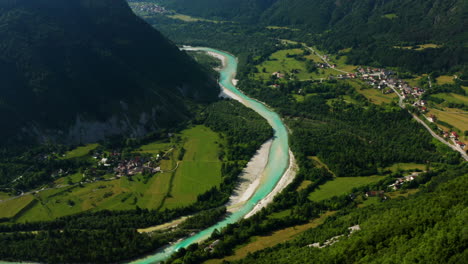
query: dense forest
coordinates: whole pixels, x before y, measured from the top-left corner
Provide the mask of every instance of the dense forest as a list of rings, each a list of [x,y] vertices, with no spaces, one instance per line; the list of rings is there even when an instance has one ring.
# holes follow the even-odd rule
[[[307,231],[291,242],[280,245],[254,254],[237,263],[302,263],[306,262],[315,263],[463,263],[466,259],[466,249],[468,245],[468,240],[464,232],[465,221],[468,216],[466,210],[467,193],[465,189],[468,184],[468,171],[466,165],[455,169],[451,169],[434,175],[431,181],[425,185],[419,193],[406,199],[397,199],[358,210],[346,210],[335,217],[330,217],[325,224],[318,228]],[[324,248],[316,248],[307,246],[317,242],[322,243],[334,236],[345,234],[349,234],[348,228],[355,225],[359,225],[361,230],[350,235],[342,237],[338,243]]]

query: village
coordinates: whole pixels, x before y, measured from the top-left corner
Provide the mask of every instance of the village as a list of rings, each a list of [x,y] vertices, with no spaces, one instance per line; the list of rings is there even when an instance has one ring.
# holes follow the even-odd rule
[[[401,99],[400,103],[403,107],[405,103],[409,104],[429,122],[435,124],[438,119],[434,114],[426,114],[429,112],[427,100],[423,100],[423,96],[426,90],[420,87],[412,86],[407,82],[401,79],[397,78],[395,72],[381,68],[359,67],[352,73],[338,70],[336,64],[332,64],[328,62],[328,55],[320,56],[325,61],[323,62],[316,63],[316,67],[322,69],[332,68],[343,73],[333,76],[329,76],[329,79],[334,80],[359,79],[372,88],[381,91],[382,94],[389,94],[396,93]],[[462,151],[465,151],[466,144],[460,140],[460,138],[456,131],[446,131],[438,127],[438,135],[444,138],[447,143],[451,144]],[[279,71],[271,73],[277,79],[283,79],[287,77],[287,75]],[[276,83],[271,86],[274,88],[278,88],[282,85]],[[432,86],[430,81],[428,85]]]
[[[165,8],[156,4],[150,3],[131,3],[132,8],[137,12],[148,15],[160,14],[164,14],[169,13]]]

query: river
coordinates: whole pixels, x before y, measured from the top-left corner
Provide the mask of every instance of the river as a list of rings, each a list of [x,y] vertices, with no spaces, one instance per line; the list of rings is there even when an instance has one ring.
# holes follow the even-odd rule
[[[246,96],[234,86],[232,82],[237,70],[237,59],[230,54],[218,50],[207,48],[196,48],[199,50],[215,53],[225,57],[225,65],[220,71],[220,84],[237,98],[241,103],[255,111],[265,118],[272,127],[274,131],[274,137],[269,151],[268,162],[263,172],[264,174],[262,180],[253,195],[236,211],[232,213],[223,220],[212,226],[174,244],[158,252],[140,259],[130,262],[132,264],[142,264],[157,263],[166,260],[175,252],[182,248],[186,248],[191,244],[199,242],[208,238],[215,229],[219,230],[225,227],[229,224],[237,222],[251,212],[257,204],[270,194],[276,186],[290,165],[290,159],[287,128],[286,128],[278,114],[277,114],[263,104]]]
[[[241,103],[255,111],[265,118],[272,127],[274,131],[274,136],[269,153],[268,162],[264,171],[264,176],[262,181],[255,192],[246,203],[235,212],[230,214],[228,217],[214,225],[194,235],[172,245],[159,252],[141,259],[131,262],[133,264],[138,264],[157,263],[165,260],[178,250],[186,247],[193,243],[196,243],[207,239],[215,229],[219,230],[225,227],[229,224],[236,222],[252,211],[255,206],[273,190],[289,166],[289,153],[288,134],[286,128],[278,114],[274,112],[263,104],[255,100],[248,97],[236,88],[232,82],[237,70],[237,59],[230,54],[217,50],[209,48],[198,48],[196,49],[208,52],[212,52],[225,57],[225,64],[223,68],[220,72],[220,79],[219,81],[221,85],[239,98]]]

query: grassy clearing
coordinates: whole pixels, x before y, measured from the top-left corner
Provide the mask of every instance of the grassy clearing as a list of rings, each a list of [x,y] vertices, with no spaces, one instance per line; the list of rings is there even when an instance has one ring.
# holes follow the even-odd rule
[[[183,132],[182,135],[186,152],[175,173],[169,198],[164,202],[164,208],[172,208],[184,206],[189,204],[195,202],[198,195],[221,183],[221,162],[218,157],[220,149],[219,144],[221,141],[220,136],[208,128],[203,126],[196,126]]]
[[[167,15],[167,17],[174,19],[180,20],[186,22],[205,22],[218,23],[222,23],[226,21],[220,21],[212,20],[201,18],[194,17],[186,15],[180,14],[174,14],[172,15]]]
[[[442,111],[437,109],[430,109],[430,112],[427,114],[434,114],[438,119],[439,120],[447,123],[451,125],[457,129],[461,132],[468,130],[468,113],[463,111],[463,110],[458,109],[446,108]]]
[[[158,154],[162,152],[165,152],[172,148],[175,145],[169,142],[154,142],[146,145],[141,146],[137,151],[137,152],[144,153],[148,153],[154,155]]]
[[[436,79],[437,83],[437,84],[441,85],[446,84],[452,84],[454,83],[454,79],[453,76],[452,76],[442,75],[444,76],[440,76]]]
[[[34,199],[34,195],[26,195],[15,199],[3,202],[0,202],[0,218],[6,217],[8,218],[13,217],[18,213],[25,207],[31,203]]]
[[[370,88],[365,88],[367,89],[360,88],[362,89],[356,89],[357,92],[363,95],[367,98],[373,103],[378,105],[386,103],[390,103],[395,100],[398,99],[398,95],[394,93],[388,94],[384,94],[380,91],[376,89]]]
[[[362,203],[357,206],[360,208],[361,208],[372,205],[376,205],[380,203],[380,198],[378,197],[368,197],[367,199],[362,202]]]
[[[426,43],[428,44],[424,44],[412,46],[394,46],[394,48],[407,49],[411,49],[415,50],[420,51],[431,48],[438,48],[442,47],[441,45],[430,43]]]
[[[386,170],[390,170],[393,172],[395,172],[399,170],[409,171],[414,170],[420,170],[422,171],[426,169],[426,165],[425,164],[411,163],[397,163],[383,169]]]
[[[319,201],[331,198],[335,196],[346,194],[356,187],[360,187],[366,185],[377,182],[385,177],[381,176],[367,176],[365,177],[339,177],[327,182],[324,184],[318,187],[315,191],[310,194],[308,198],[313,201]]]
[[[296,31],[300,31],[299,29],[287,27],[277,26],[268,26],[265,28],[273,30],[285,30]]]
[[[443,99],[448,102],[450,103],[463,104],[467,104],[468,106],[468,97],[466,96],[461,95],[452,93],[440,93],[442,94],[438,94],[432,95],[432,96]]]
[[[313,183],[312,181],[308,180],[304,180],[297,189],[297,191],[300,191],[307,188],[309,185]]]
[[[67,152],[63,158],[64,159],[69,159],[82,157],[88,155],[90,151],[94,150],[95,149],[100,145],[96,143],[94,144],[86,144],[88,145],[78,147],[72,150]]]
[[[389,19],[394,19],[398,18],[398,15],[394,13],[389,13],[391,14],[386,14],[381,17]]]
[[[401,197],[405,197],[405,198],[409,196],[410,195],[417,193],[420,190],[418,189],[410,189],[406,190],[401,190],[393,192],[387,193],[385,194],[388,196],[393,199],[396,198]]]
[[[320,168],[325,168],[331,173],[334,175],[334,174],[325,163],[324,163],[316,156],[308,156],[309,159],[313,160],[315,165]]]
[[[255,236],[251,238],[249,243],[240,247],[235,250],[235,254],[233,256],[229,256],[223,259],[213,259],[205,262],[205,264],[218,264],[223,262],[223,260],[229,261],[233,261],[241,259],[247,256],[248,253],[252,253],[288,241],[294,238],[299,234],[309,229],[314,228],[322,224],[326,219],[328,217],[334,214],[336,212],[328,212],[306,224],[287,228],[273,232],[270,236]]]
[[[305,61],[299,61],[294,58],[288,58],[286,54],[295,55],[302,54],[304,50],[300,49],[288,49],[284,50],[281,50],[274,53],[270,56],[268,60],[257,66],[258,72],[255,76],[259,79],[267,80],[271,78],[272,73],[277,72],[292,74],[295,69],[299,72],[293,74],[300,80],[307,80],[325,78],[332,75],[336,75],[338,73],[332,69],[319,69],[318,72],[311,73],[307,72],[306,67]],[[317,56],[313,54],[304,57],[307,59],[317,62],[323,61]]]
[[[8,198],[11,196],[9,194],[4,192],[0,192],[0,200],[3,200]]]

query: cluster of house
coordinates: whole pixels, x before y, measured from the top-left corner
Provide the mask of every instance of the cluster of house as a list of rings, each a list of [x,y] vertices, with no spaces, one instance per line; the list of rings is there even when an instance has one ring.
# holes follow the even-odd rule
[[[367,83],[375,88],[383,91],[383,93],[392,93],[394,88],[400,90],[402,94],[405,99],[414,99],[418,102],[426,90],[418,87],[413,87],[406,82],[400,79],[396,78],[393,72],[384,69],[376,68],[363,68],[361,67],[357,69],[358,76]]]
[[[456,132],[452,131],[453,132],[444,131],[443,130],[442,135],[445,139],[449,139],[450,138],[456,145],[462,149],[465,149],[466,146],[467,145],[459,140],[459,136]]]
[[[142,173],[152,173],[152,174],[162,171],[158,164],[155,160],[150,158],[135,157],[135,158],[128,160],[123,160],[118,163],[117,167],[114,168],[114,171],[117,177],[131,176]]]
[[[413,172],[412,174],[401,178],[399,178],[392,184],[388,186],[394,190],[397,190],[401,188],[402,185],[406,182],[410,182],[417,178],[419,174],[419,172]]]
[[[142,157],[138,156],[128,159],[121,159],[121,153],[117,152],[112,152],[106,157],[102,157],[102,154],[95,154],[94,158],[99,160],[97,165],[107,167],[114,172],[117,177],[130,176],[145,172],[150,173],[156,173],[161,171],[160,167],[158,166],[158,162],[160,158],[159,153],[156,158],[152,157]]]
[[[163,14],[169,12],[163,7],[155,4],[147,3],[141,3],[134,7],[135,11],[150,14]]]

